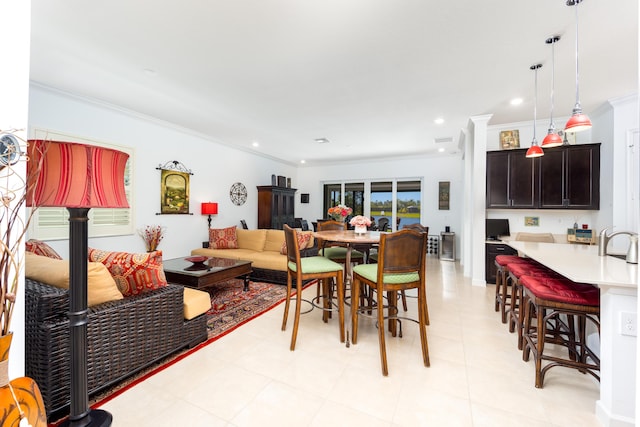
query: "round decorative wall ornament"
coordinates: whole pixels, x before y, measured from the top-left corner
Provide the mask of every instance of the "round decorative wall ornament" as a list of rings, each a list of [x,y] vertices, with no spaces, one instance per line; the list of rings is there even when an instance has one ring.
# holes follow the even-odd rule
[[[238,206],[242,205],[246,202],[247,196],[247,191],[245,186],[241,182],[236,182],[231,186],[230,191],[230,198],[233,203]]]

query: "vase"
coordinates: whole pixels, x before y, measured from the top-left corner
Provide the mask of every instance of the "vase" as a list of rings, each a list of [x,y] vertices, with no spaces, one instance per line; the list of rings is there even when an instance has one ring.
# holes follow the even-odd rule
[[[22,377],[11,380],[8,379],[9,352],[13,335],[10,333],[0,337],[0,425],[10,427],[24,426],[41,427],[47,426],[45,409],[41,394],[37,385],[33,379],[26,377]],[[24,416],[25,420],[20,421]]]
[[[354,229],[355,233],[358,234],[365,234],[367,231],[367,227],[365,226],[355,226]]]

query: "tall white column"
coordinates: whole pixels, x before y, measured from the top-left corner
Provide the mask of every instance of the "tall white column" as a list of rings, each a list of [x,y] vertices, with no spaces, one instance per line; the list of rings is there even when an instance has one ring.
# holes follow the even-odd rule
[[[487,131],[488,123],[492,115],[471,116],[470,121],[472,125],[472,150],[471,168],[469,172],[473,178],[470,184],[470,205],[464,216],[469,216],[468,221],[470,225],[469,231],[471,254],[471,277],[473,286],[485,286],[485,236],[486,176]]]

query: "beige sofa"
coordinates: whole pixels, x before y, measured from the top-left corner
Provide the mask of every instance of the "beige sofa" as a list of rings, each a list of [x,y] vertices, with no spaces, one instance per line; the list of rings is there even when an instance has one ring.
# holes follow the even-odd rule
[[[236,229],[238,249],[223,249],[199,248],[191,251],[191,255],[195,255],[246,260],[252,261],[252,272],[251,279],[257,281],[267,281],[286,285],[287,259],[281,252],[285,238],[283,230],[263,229],[250,230]],[[301,250],[301,256],[312,256],[317,254],[317,249],[312,235],[307,246]],[[309,230],[301,233],[311,233]]]

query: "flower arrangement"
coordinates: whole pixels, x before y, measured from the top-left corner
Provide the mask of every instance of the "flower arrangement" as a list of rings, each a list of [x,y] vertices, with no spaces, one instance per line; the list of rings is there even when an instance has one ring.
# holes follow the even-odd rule
[[[139,235],[141,236],[145,243],[146,248],[147,252],[155,251],[163,238],[166,227],[158,225],[148,225],[143,228],[138,230]]]
[[[355,227],[367,227],[371,226],[371,222],[370,218],[361,215],[357,215],[350,220],[350,225],[354,226]]]
[[[352,213],[352,208],[348,207],[345,205],[339,204],[339,205],[329,208],[327,212],[329,216],[333,219],[337,221],[344,221],[346,217]]]

